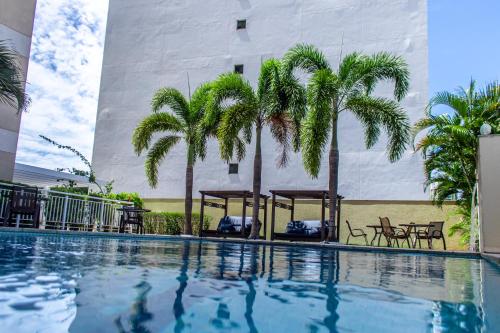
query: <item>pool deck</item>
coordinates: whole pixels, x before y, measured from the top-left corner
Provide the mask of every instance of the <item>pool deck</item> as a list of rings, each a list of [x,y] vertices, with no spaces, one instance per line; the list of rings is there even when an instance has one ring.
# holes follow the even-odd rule
[[[325,248],[338,249],[346,251],[354,251],[377,252],[407,254],[419,254],[474,258],[483,258],[500,265],[500,255],[496,254],[490,254],[482,255],[476,252],[465,251],[416,249],[380,247],[356,245],[347,245],[334,242],[327,243],[311,242],[269,241],[271,240],[252,240],[237,238],[227,238],[205,237],[201,238],[196,236],[180,235],[163,235],[147,234],[143,235],[106,232],[69,231],[59,230],[49,230],[39,229],[21,228],[1,227],[0,232],[53,235],[68,236],[102,237],[120,239],[120,238],[138,240],[152,240],[156,241],[165,240],[185,240],[235,243],[268,245],[277,246],[289,246],[311,248]]]

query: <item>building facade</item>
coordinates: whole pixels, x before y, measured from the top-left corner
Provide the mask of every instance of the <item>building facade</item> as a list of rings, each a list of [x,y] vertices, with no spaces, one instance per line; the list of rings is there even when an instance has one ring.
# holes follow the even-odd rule
[[[0,40],[6,41],[8,46],[12,47],[19,55],[19,60],[23,70],[24,79],[26,79],[28,65],[31,45],[36,0],[24,0],[20,1],[4,0],[0,0]],[[21,114],[18,114],[16,109],[0,102],[0,179],[11,181],[13,177],[18,138],[21,118]]]
[[[171,152],[160,167],[158,188],[151,190],[146,180],[144,170],[144,156],[138,157],[134,154],[131,140],[132,132],[142,118],[151,112],[150,102],[154,92],[161,87],[174,87],[188,95],[188,75],[192,89],[200,84],[214,79],[223,72],[242,70],[244,75],[252,84],[256,83],[261,61],[271,57],[281,57],[290,48],[299,43],[310,43],[322,50],[334,67],[342,55],[355,51],[371,54],[384,50],[403,56],[409,65],[411,72],[410,92],[402,103],[412,123],[423,116],[428,97],[428,55],[427,0],[235,0],[177,1],[147,0],[110,0],[93,155],[93,165],[99,179],[114,180],[115,191],[135,191],[150,199],[180,199],[184,198],[186,157],[184,144],[180,143]],[[349,200],[428,200],[428,195],[424,192],[423,164],[420,156],[409,147],[400,161],[390,164],[385,153],[386,141],[384,135],[374,148],[366,150],[362,126],[351,114],[343,113],[339,121],[340,169],[339,180],[339,192]],[[328,157],[325,151],[321,173],[317,179],[313,179],[304,171],[300,154],[293,155],[288,166],[280,169],[276,167],[277,146],[267,131],[263,138],[263,194],[270,189],[327,189],[327,175]],[[252,189],[253,145],[248,145],[246,158],[239,163],[237,173],[230,173],[228,164],[220,160],[217,143],[211,140],[206,160],[197,162],[194,172],[194,197],[202,189]],[[377,89],[376,94],[390,97],[392,85],[383,82]]]

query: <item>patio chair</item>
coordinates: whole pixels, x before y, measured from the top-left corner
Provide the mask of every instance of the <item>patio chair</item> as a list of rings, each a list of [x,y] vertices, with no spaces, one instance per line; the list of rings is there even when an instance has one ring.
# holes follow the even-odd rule
[[[422,239],[427,240],[429,249],[432,249],[432,243],[433,239],[441,239],[443,243],[443,247],[445,251],[446,249],[446,245],[445,238],[443,233],[444,221],[433,221],[435,222],[430,222],[428,228],[427,226],[426,230],[421,230],[417,232],[417,237],[419,244],[420,249],[421,247],[421,241]]]
[[[136,225],[137,229],[136,230],[137,234],[144,234],[143,214],[145,210],[139,209],[133,207],[123,206],[121,210],[123,213],[120,218],[119,233],[124,233],[126,225]]]
[[[11,222],[15,222],[14,217],[18,216],[25,217],[32,217],[32,223],[31,227],[35,228],[39,228],[40,203],[40,199],[38,189],[37,187],[14,186],[6,196],[9,199],[4,217],[3,225],[7,227],[11,225]]]
[[[393,239],[396,243],[397,247],[400,247],[399,240],[402,240],[403,245],[405,240],[406,240],[409,248],[411,248],[410,240],[410,227],[406,230],[396,227],[391,226],[390,221],[388,217],[379,217],[382,228],[382,233],[386,239],[388,246],[391,247],[393,246]]]
[[[350,237],[355,237],[353,238],[360,237],[364,237],[365,243],[367,247],[368,245],[367,236],[365,232],[362,229],[358,228],[351,228],[351,226],[348,220],[346,220],[346,223],[348,227],[349,231],[348,238],[347,236],[346,246],[347,244],[348,246]]]

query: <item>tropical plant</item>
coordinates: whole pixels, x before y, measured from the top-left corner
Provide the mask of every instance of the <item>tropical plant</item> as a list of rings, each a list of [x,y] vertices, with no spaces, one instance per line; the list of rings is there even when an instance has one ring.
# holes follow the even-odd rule
[[[0,102],[11,106],[15,108],[20,112],[26,110],[30,102],[29,96],[25,93],[25,82],[23,78],[23,73],[19,61],[19,55],[6,46],[6,42],[1,40],[0,41]]]
[[[388,135],[387,147],[389,161],[394,162],[401,157],[409,141],[410,127],[408,117],[399,104],[407,93],[409,85],[409,73],[408,66],[402,58],[383,52],[368,56],[357,53],[351,53],[341,59],[337,72],[332,68],[323,53],[311,45],[299,44],[288,51],[283,58],[282,77],[293,77],[295,70],[303,70],[310,75],[307,87],[307,100],[308,110],[301,127],[300,140],[304,166],[307,172],[313,177],[318,177],[323,153],[330,137],[329,150],[329,229],[328,240],[334,239],[336,203],[338,184],[339,151],[337,134],[339,113],[350,111],[362,124],[365,131],[365,146],[370,149],[377,142],[382,128]],[[383,80],[390,80],[394,82],[394,100],[371,95],[377,83]]]
[[[500,133],[500,85],[496,82],[491,83],[481,90],[476,89],[476,83],[472,80],[466,89],[461,87],[454,93],[446,91],[437,93],[430,101],[426,109],[425,117],[416,123],[413,130],[413,139],[415,150],[420,151],[425,159],[425,167],[426,185],[432,188],[433,201],[436,205],[441,206],[446,199],[455,198],[458,206],[457,213],[462,216],[461,220],[450,228],[450,235],[460,232],[462,243],[469,243],[471,236],[471,210],[476,201],[475,194],[478,138],[482,124],[490,124],[493,133]],[[417,140],[417,135],[425,130],[426,134]],[[442,107],[446,107],[448,111],[443,113]]]
[[[177,212],[148,212],[144,214],[144,226],[146,234],[155,234],[178,235],[182,233],[185,223],[185,214]],[[193,233],[196,234],[199,232],[200,221],[200,217],[199,213],[192,213],[193,227]],[[208,230],[212,219],[209,215],[204,215],[203,230]]]
[[[207,106],[207,114],[202,124],[205,132],[208,130],[218,138],[221,157],[228,161],[236,156],[240,160],[244,158],[246,150],[244,145],[251,142],[253,129],[255,128],[255,151],[253,169],[253,197],[252,226],[249,238],[254,239],[258,238],[258,219],[260,203],[262,168],[262,154],[261,149],[262,131],[265,126],[269,126],[271,134],[282,148],[277,160],[278,166],[286,166],[288,159],[288,155],[290,148],[299,146],[292,141],[300,123],[300,119],[305,107],[305,90],[293,76],[287,82],[281,75],[281,62],[276,59],[270,59],[263,62],[261,66],[257,90],[253,89],[249,82],[239,74],[233,73],[222,74],[213,82],[213,86]]]
[[[195,90],[189,101],[177,90],[173,88],[162,88],[155,93],[152,102],[152,114],[143,119],[134,131],[132,141],[135,151],[139,155],[147,149],[145,165],[146,176],[151,187],[156,187],[158,182],[158,167],[174,146],[182,140],[186,143],[187,157],[185,187],[185,211],[186,221],[184,228],[184,234],[192,234],[192,200],[193,178],[193,168],[197,158],[205,156],[200,153],[205,151],[203,140],[197,140],[196,131],[199,123],[204,116],[206,103],[210,89],[210,83],[202,85]],[[166,132],[164,136],[160,138],[151,146],[153,135],[160,132]],[[162,112],[164,107],[168,108],[174,113]]]
[[[40,138],[53,145],[60,149],[69,151],[75,155],[84,163],[88,170],[82,170],[75,168],[57,168],[57,171],[67,171],[72,174],[89,178],[88,179],[89,183],[96,185],[99,190],[100,194],[107,194],[111,193],[113,181],[108,182],[104,186],[104,191],[101,185],[97,181],[93,168],[89,160],[79,151],[75,148],[68,145],[64,145],[57,142],[43,135],[39,135]],[[75,182],[70,180],[67,185],[67,187],[71,188],[76,186]]]

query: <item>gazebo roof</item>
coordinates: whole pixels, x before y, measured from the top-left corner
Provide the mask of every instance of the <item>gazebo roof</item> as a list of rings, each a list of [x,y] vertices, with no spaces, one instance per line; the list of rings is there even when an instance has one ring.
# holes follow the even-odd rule
[[[204,190],[202,191],[198,191],[202,194],[213,197],[224,199],[240,199],[244,197],[248,198],[252,198],[253,196],[253,192],[244,190],[210,190],[208,191]],[[261,198],[269,198],[269,196],[263,194],[259,194]]]
[[[321,198],[329,199],[328,190],[270,190],[271,193],[278,196],[289,199],[323,199]],[[342,195],[337,195],[337,199],[343,199]]]

